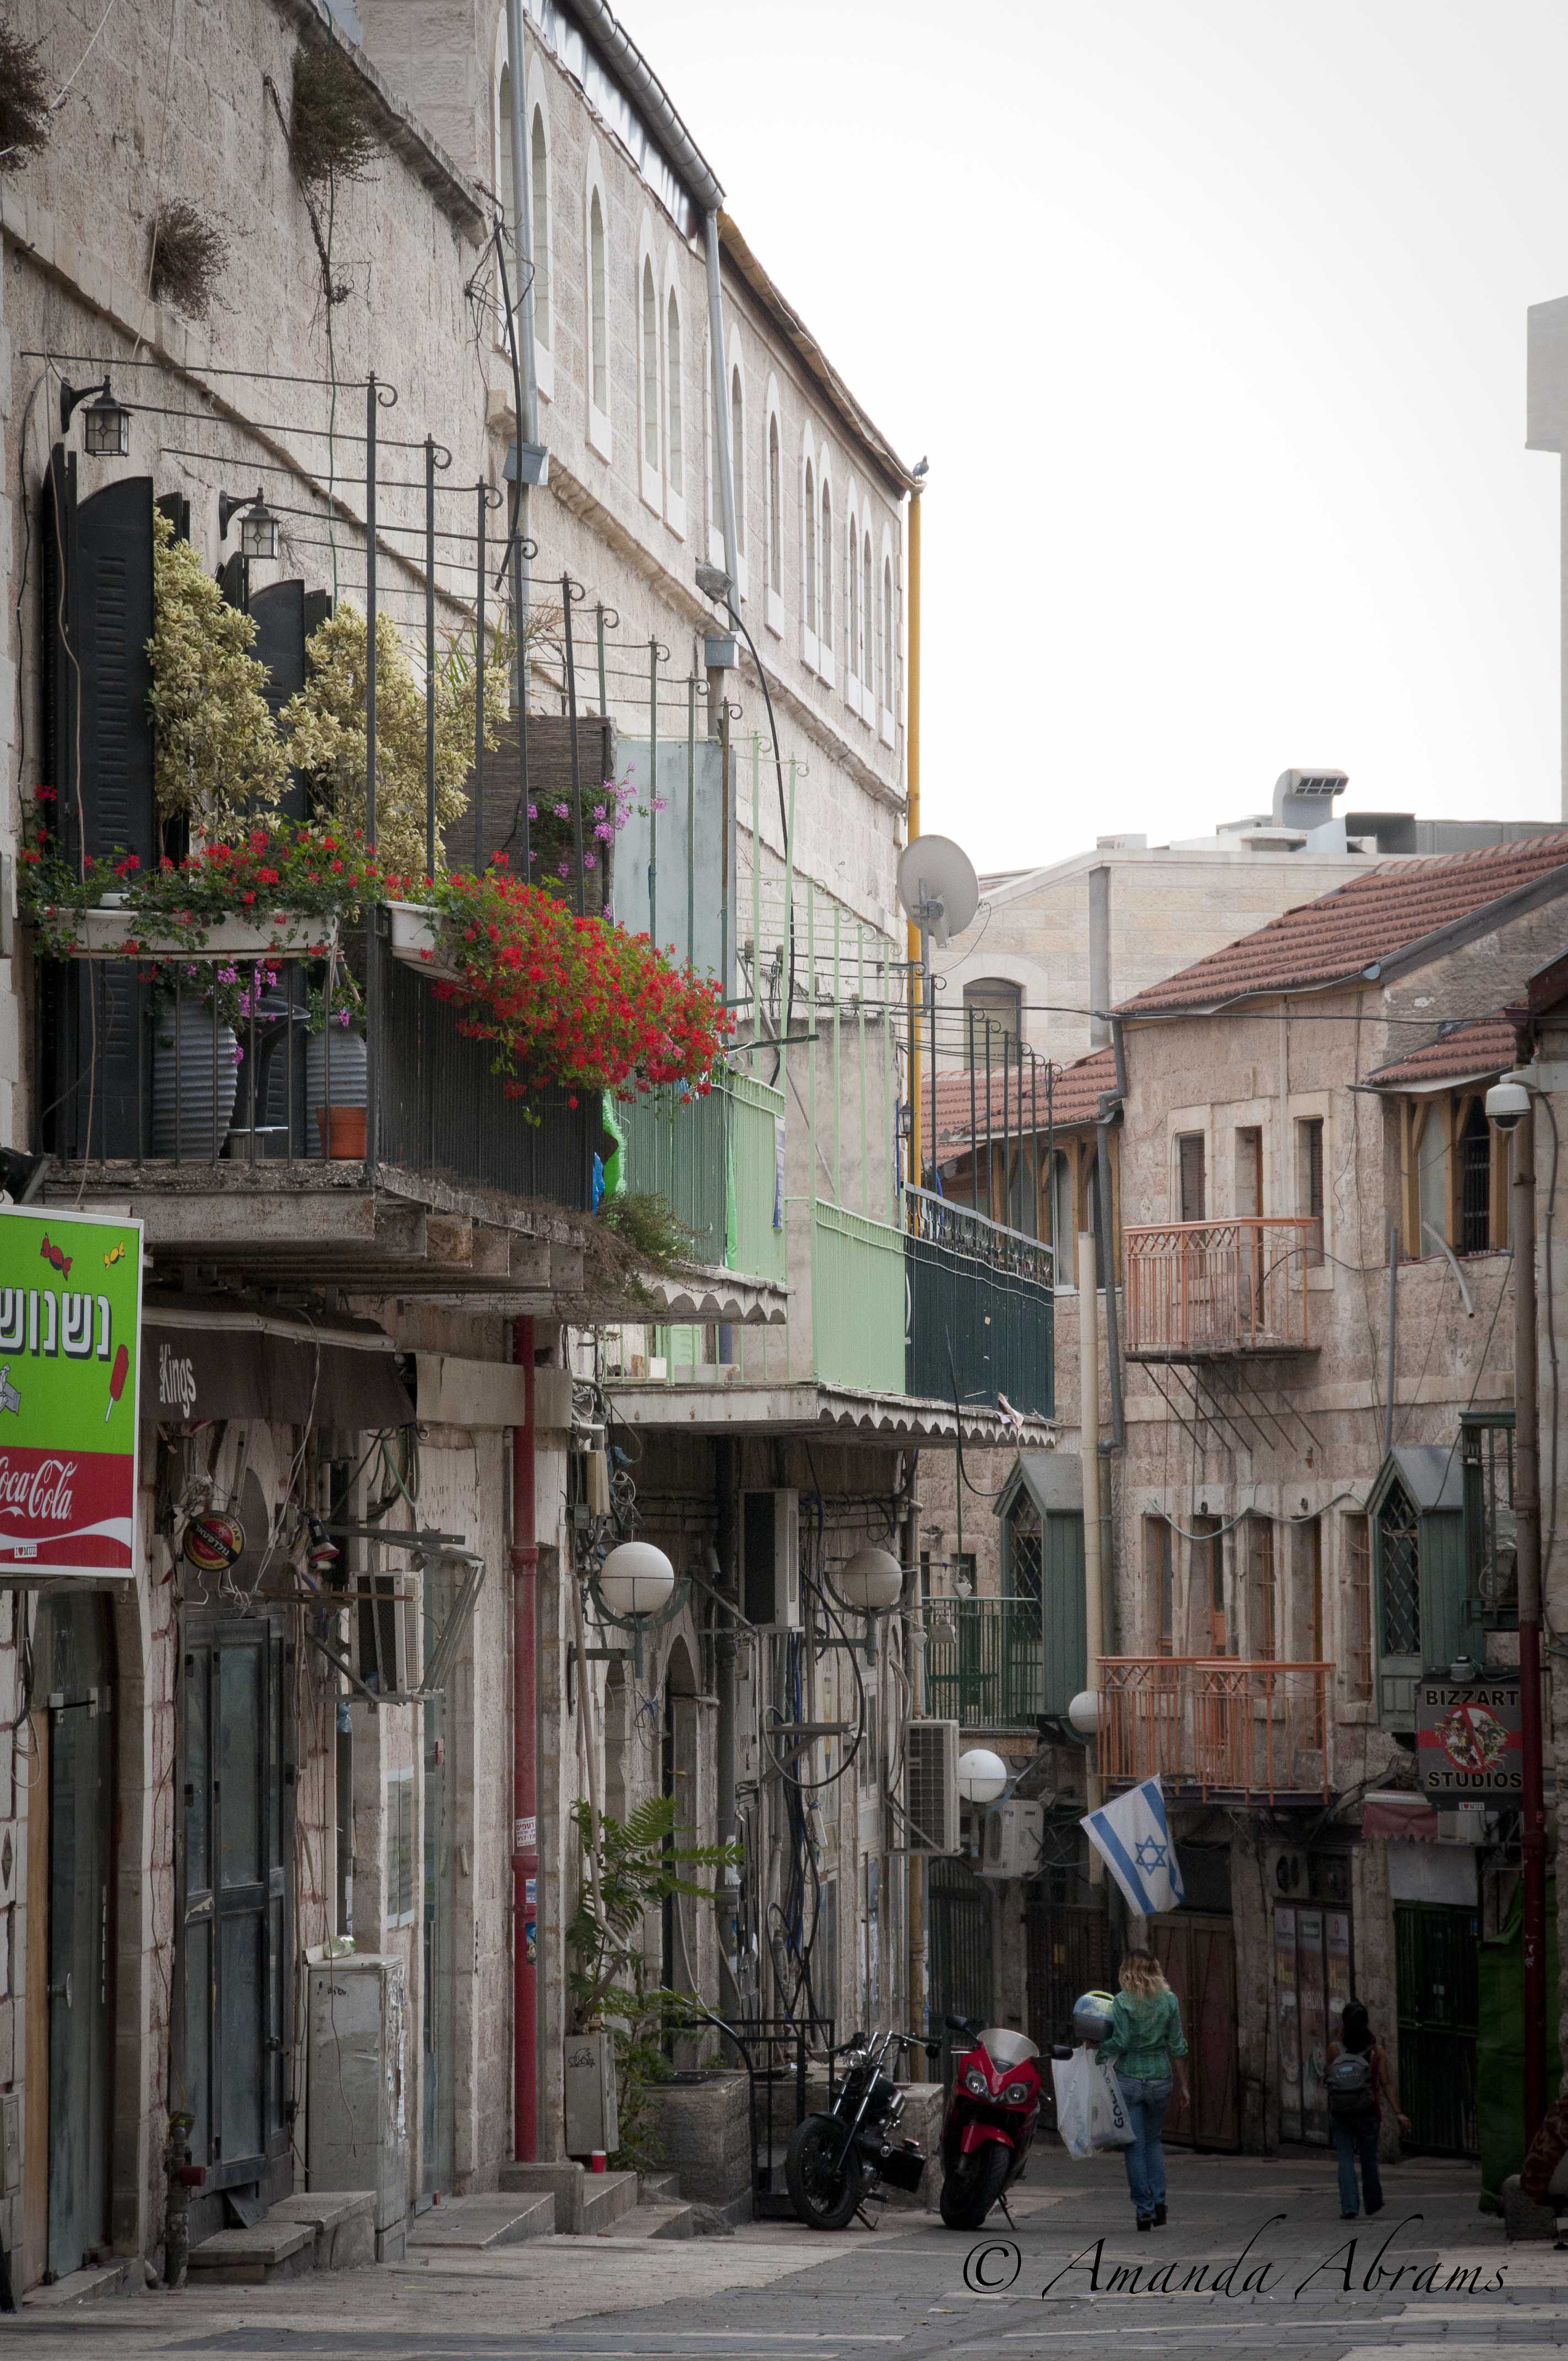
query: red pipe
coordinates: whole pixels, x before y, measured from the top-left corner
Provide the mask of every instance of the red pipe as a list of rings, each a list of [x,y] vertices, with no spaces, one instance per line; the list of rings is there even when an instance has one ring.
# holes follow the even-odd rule
[[[538,2153],[537,1958],[538,1832],[537,1828],[537,1643],[536,1608],[538,1554],[536,1536],[534,1322],[521,1316],[513,1323],[512,1355],[524,1372],[524,1425],[512,1431],[511,1565],[513,1582],[513,1738],[514,2159],[534,2161]]]
[[[1526,2143],[1533,2140],[1548,2105],[1547,2048],[1548,2001],[1546,1963],[1547,1928],[1547,1835],[1543,1792],[1541,1624],[1521,1615],[1519,1630],[1522,1764],[1522,1872],[1523,1994],[1525,2048],[1523,2092]]]

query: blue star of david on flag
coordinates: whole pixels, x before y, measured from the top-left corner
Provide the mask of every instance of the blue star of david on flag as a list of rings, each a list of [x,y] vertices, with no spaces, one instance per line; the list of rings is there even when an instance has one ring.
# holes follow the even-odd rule
[[[1160,1780],[1157,1775],[1141,1783],[1080,1820],[1091,1841],[1102,1856],[1133,1911],[1146,1916],[1172,1910],[1184,1900],[1184,1885],[1170,1833]]]

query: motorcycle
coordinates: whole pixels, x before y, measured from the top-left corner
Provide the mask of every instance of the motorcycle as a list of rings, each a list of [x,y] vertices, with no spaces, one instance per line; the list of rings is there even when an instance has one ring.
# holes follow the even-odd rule
[[[948,2016],[946,2026],[963,2038],[941,2138],[943,2170],[939,2212],[947,2227],[966,2231],[979,2230],[993,2205],[1000,2202],[1006,2213],[1006,2191],[1022,2173],[1039,2119],[1043,2090],[1036,2046],[1020,2033],[1003,2027],[979,2028],[972,2021]]]
[[[911,2194],[919,2188],[927,2159],[916,2141],[893,2137],[905,2101],[886,2064],[905,2046],[930,2058],[939,2054],[939,2046],[891,2031],[882,2036],[858,2033],[831,2055],[847,2060],[828,2111],[806,2116],[794,2132],[785,2160],[786,2186],[795,2214],[807,2227],[834,2231],[844,2227],[864,2203],[880,2194],[883,2182]]]

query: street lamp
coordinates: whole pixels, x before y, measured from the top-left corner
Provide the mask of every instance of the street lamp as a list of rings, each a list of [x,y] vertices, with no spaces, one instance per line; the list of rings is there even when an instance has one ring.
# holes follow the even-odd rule
[[[630,1632],[634,1672],[641,1676],[644,1632],[669,1621],[681,1610],[690,1594],[687,1583],[678,1586],[671,1561],[655,1544],[630,1539],[611,1548],[598,1569],[587,1574],[586,1587],[601,1620]]]
[[[1512,1148],[1512,1199],[1509,1219],[1515,1298],[1515,1437],[1513,1498],[1516,1547],[1521,1735],[1521,1812],[1525,2137],[1528,2145],[1541,2124],[1547,2103],[1546,2041],[1547,1840],[1544,1800],[1541,1693],[1542,1619],[1538,1407],[1538,1358],[1533,1091],[1528,1074],[1516,1069],[1487,1091],[1485,1113],[1500,1134],[1517,1134]]]
[[[833,1586],[846,1605],[868,1617],[896,1606],[902,1594],[904,1576],[900,1562],[889,1550],[870,1543],[856,1551],[833,1578]]]
[[[231,521],[236,512],[240,515],[240,555],[246,560],[276,560],[279,553],[279,527],[277,518],[267,507],[260,486],[253,496],[239,496],[223,492],[219,496],[220,537],[226,540]]]
[[[994,1802],[1003,1795],[1009,1783],[1006,1764],[999,1755],[988,1749],[975,1748],[959,1756],[958,1766],[958,1784],[960,1796],[965,1802],[975,1805],[985,1805]]]
[[[129,411],[113,396],[108,375],[99,384],[79,389],[61,382],[60,406],[62,434],[69,430],[71,418],[78,406],[93,396],[83,420],[83,444],[87,455],[98,457],[126,457],[129,453]]]

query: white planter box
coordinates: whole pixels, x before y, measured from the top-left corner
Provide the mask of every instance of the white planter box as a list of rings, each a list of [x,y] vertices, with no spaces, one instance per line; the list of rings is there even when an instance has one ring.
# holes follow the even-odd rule
[[[160,929],[155,917],[126,910],[99,907],[78,913],[75,931],[76,957],[101,958],[126,956],[129,942],[149,959],[178,956],[190,960],[226,960],[313,952],[325,947],[335,937],[335,919],[279,913],[269,923],[229,917],[207,925],[204,942],[195,945],[182,930]]]
[[[429,974],[452,977],[456,972],[439,953],[436,924],[426,906],[393,902],[387,906],[390,922],[390,948],[393,957]]]

